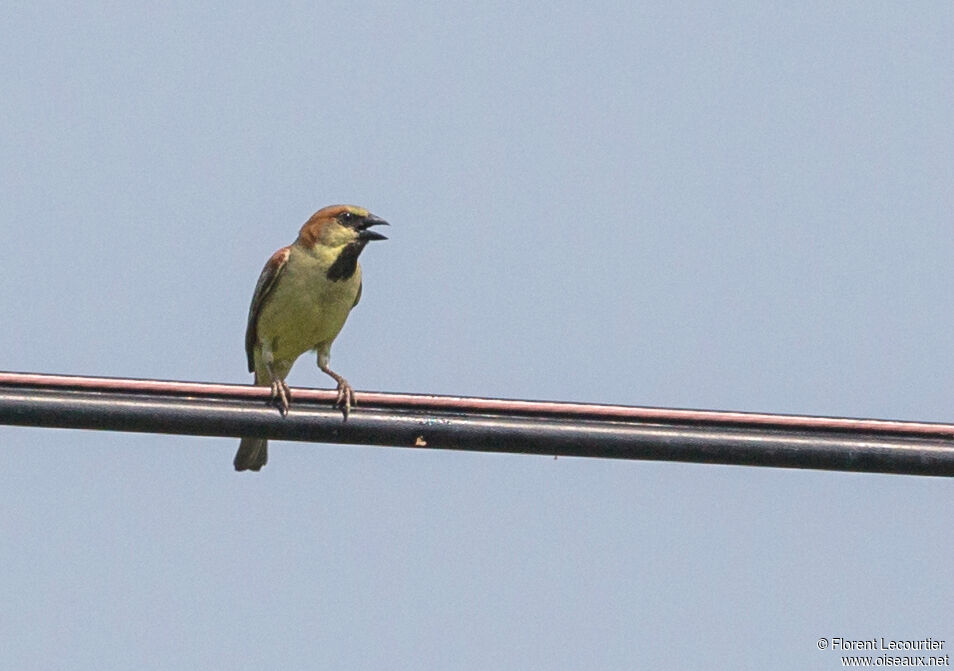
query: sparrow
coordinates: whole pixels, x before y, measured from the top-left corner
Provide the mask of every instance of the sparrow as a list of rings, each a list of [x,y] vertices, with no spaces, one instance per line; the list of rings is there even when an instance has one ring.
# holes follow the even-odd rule
[[[329,369],[330,348],[352,309],[359,303],[362,290],[362,276],[358,257],[369,242],[388,238],[369,229],[387,222],[360,207],[349,205],[332,205],[319,210],[306,221],[294,243],[275,252],[267,262],[257,282],[249,311],[245,341],[249,372],[253,372],[255,385],[271,386],[271,398],[284,417],[290,408],[290,391],[285,380],[297,357],[310,350],[316,351],[318,368],[337,382],[336,407],[340,407],[346,420],[355,400],[353,389],[345,378]],[[249,470],[258,471],[267,463],[267,439],[244,437],[233,461],[236,471]]]

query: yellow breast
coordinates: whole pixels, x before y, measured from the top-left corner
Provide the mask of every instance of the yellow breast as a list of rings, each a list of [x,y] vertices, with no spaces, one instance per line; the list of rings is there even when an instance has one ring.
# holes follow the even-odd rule
[[[351,278],[331,282],[325,275],[340,250],[319,246],[309,249],[293,244],[288,260],[260,312],[257,327],[258,339],[271,350],[277,363],[286,364],[288,368],[304,352],[331,342],[341,330],[354,303],[361,281],[360,264]]]

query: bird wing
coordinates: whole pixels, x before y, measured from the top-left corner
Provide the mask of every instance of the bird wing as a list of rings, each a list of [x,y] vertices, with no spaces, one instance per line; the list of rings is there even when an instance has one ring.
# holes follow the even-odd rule
[[[264,267],[256,285],[249,311],[245,342],[249,372],[254,372],[255,368],[254,361],[254,348],[257,341],[257,324],[259,315],[264,302],[274,287],[279,276],[286,266],[290,253],[290,247],[284,247],[273,254]]]

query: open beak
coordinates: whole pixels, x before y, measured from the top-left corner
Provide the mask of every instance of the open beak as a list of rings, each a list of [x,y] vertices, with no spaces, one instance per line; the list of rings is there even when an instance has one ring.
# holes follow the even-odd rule
[[[384,225],[389,225],[388,222],[374,215],[368,215],[356,228],[358,231],[358,238],[363,241],[386,240],[387,237],[379,233],[368,230],[371,226]]]

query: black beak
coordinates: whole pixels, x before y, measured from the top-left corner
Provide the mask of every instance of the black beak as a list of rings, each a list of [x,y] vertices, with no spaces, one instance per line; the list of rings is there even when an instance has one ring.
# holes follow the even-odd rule
[[[382,225],[389,225],[388,222],[374,215],[368,215],[357,226],[359,240],[367,241],[382,240],[386,240],[387,237],[376,232],[368,230],[371,226]]]

